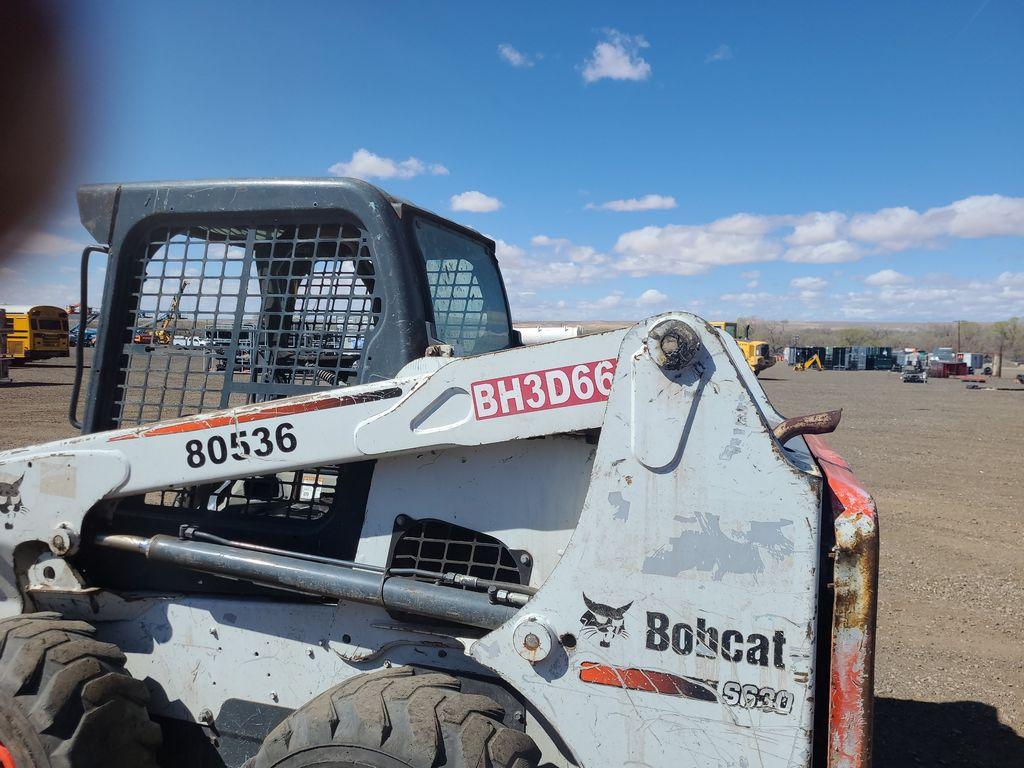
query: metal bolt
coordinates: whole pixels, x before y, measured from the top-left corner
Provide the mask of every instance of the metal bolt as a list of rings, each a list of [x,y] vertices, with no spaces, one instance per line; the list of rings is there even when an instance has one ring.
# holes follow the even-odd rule
[[[529,553],[523,552],[525,553],[520,554],[519,558],[520,564],[524,566],[528,566],[532,563],[532,558]]]
[[[384,667],[389,669],[392,667],[392,663],[388,660],[384,660],[383,664]]]
[[[218,631],[216,627],[210,627],[209,630],[209,634],[215,638],[218,638]]]
[[[409,522],[409,518],[405,515],[398,515],[395,519],[395,525],[399,527],[405,527]]]
[[[62,551],[66,548],[66,544],[65,540],[63,536],[59,534],[52,536],[51,542],[54,549],[58,551]]]
[[[525,648],[531,651],[535,651],[540,647],[541,643],[540,639],[535,633],[530,633],[525,636],[523,643]]]
[[[279,701],[279,697],[276,691],[271,691],[270,693],[270,697],[272,701],[277,702]]]
[[[200,722],[211,726],[214,722],[214,717],[212,711],[209,709],[203,709],[199,714],[198,718]]]
[[[680,370],[691,364],[696,358],[701,346],[700,338],[694,330],[686,323],[676,320],[667,320],[660,323],[652,329],[649,335],[648,348],[654,357],[657,364],[665,370],[674,371]]]
[[[311,646],[307,648],[307,653],[310,658],[314,658],[315,654],[314,650]]]
[[[513,720],[516,722],[521,723],[525,720],[523,711],[517,711],[513,713]]]

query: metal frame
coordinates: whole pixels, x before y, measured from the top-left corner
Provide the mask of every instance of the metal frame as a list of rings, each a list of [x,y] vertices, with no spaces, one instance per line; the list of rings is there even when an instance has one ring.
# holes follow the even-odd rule
[[[111,621],[101,633],[125,646],[133,672],[159,680],[177,717],[196,717],[200,706],[216,711],[231,696],[296,707],[308,691],[385,663],[430,663],[454,669],[488,669],[521,694],[534,714],[527,726],[568,747],[578,765],[733,765],[756,758],[762,766],[811,765],[818,675],[832,674],[832,728],[864,729],[865,712],[850,720],[851,698],[835,694],[837,664],[844,684],[870,695],[870,644],[851,643],[836,629],[832,670],[821,669],[816,659],[820,565],[833,521],[823,502],[823,476],[802,437],[780,444],[772,431],[783,419],[771,408],[734,341],[686,313],[672,313],[614,332],[461,359],[421,358],[389,380],[110,432],[0,454],[0,481],[21,477],[19,503],[32,513],[12,516],[0,534],[0,572],[6,616],[19,612],[27,592],[36,604]],[[379,468],[435,453],[511,450],[557,436],[596,441],[578,521],[534,574],[539,591],[502,626],[483,635],[393,621],[374,606],[278,604],[288,619],[271,623],[249,599],[151,595],[127,602],[84,581],[74,568],[75,551],[90,547],[87,522],[119,499],[151,491],[313,466],[376,459]],[[452,503],[455,522],[480,530],[489,487],[473,474],[457,474],[457,460],[450,475],[434,475],[433,494]],[[847,546],[846,524],[869,519],[864,507],[859,518],[838,518],[837,598],[846,566],[871,573],[871,553]],[[274,654],[274,675],[290,678],[287,695],[226,661],[252,654],[253,649]],[[372,551],[386,552],[395,517],[407,510],[372,504],[364,528],[388,537]],[[274,436],[274,449],[259,457],[243,449],[220,451],[259,428]],[[842,762],[848,736],[836,741],[832,731],[828,759],[834,765],[868,765],[863,748],[856,763]],[[506,522],[505,545],[520,549],[529,534]],[[167,676],[167,672],[202,658],[205,675]],[[560,478],[541,472],[532,480],[548,491]],[[175,630],[159,642],[144,641],[163,625]],[[873,590],[868,588],[858,607],[873,610]],[[565,756],[544,755],[564,766]]]

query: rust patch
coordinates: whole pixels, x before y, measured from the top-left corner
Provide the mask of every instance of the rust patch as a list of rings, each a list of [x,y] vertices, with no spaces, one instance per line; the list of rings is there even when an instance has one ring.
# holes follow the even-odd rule
[[[832,628],[829,709],[828,764],[829,768],[870,768],[872,757],[873,692],[878,568],[878,530],[877,511],[873,500],[854,475],[848,463],[828,447],[822,438],[808,435],[805,440],[822,469],[828,484],[825,496],[832,510],[836,536],[834,576],[834,611]]]
[[[810,434],[812,435],[832,433],[837,427],[841,419],[842,409],[789,418],[778,424],[773,430],[773,434],[780,443],[785,443],[794,436]]]

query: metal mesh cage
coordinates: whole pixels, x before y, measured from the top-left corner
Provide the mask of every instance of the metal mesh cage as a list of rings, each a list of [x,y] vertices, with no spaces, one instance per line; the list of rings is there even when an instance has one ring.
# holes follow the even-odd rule
[[[439,520],[421,520],[414,522],[401,533],[394,546],[390,564],[390,568],[416,568],[440,573],[449,572],[469,575],[484,579],[523,584],[521,573],[514,555],[501,541],[488,535]]]
[[[366,337],[380,321],[382,301],[375,291],[374,261],[366,231],[351,224],[323,223],[301,225],[156,227],[144,239],[145,263],[133,286],[131,315],[124,339],[120,390],[114,415],[119,426],[137,425],[354,383],[360,370]],[[340,476],[337,467],[314,467],[302,471],[235,481],[216,487],[185,488],[151,493],[144,500],[149,505],[211,511],[251,519],[269,518],[314,521],[329,513]]]
[[[123,384],[116,412],[118,426],[134,425],[346,384],[358,375],[366,335],[380,320],[381,302],[374,292],[374,265],[365,231],[340,223],[283,226],[156,228],[147,237],[144,271],[137,277],[121,372]]]

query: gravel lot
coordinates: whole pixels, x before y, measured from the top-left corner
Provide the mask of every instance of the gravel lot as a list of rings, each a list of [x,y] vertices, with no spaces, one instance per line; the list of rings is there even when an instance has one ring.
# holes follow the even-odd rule
[[[787,417],[842,406],[844,419],[830,441],[846,458],[879,504],[882,528],[881,583],[877,656],[875,765],[890,768],[912,765],[985,766],[1024,766],[1024,476],[1024,390],[1005,378],[997,384],[1019,391],[968,391],[960,381],[934,379],[927,385],[901,384],[895,374],[876,372],[796,372],[779,365],[761,374],[764,387],[777,408]],[[14,386],[0,388],[5,423],[0,433],[0,449],[72,435],[66,416],[74,369],[70,359],[13,369]]]
[[[762,373],[763,385],[776,408],[787,417],[842,406],[844,420],[828,441],[845,457],[878,503],[881,528],[880,588],[876,666],[876,766],[938,765],[961,766],[1024,766],[1024,441],[1024,387],[1013,391],[970,391],[960,381],[931,379],[927,385],[901,384],[896,374],[877,372],[795,372],[781,365]],[[996,385],[1017,388],[1008,377]]]

